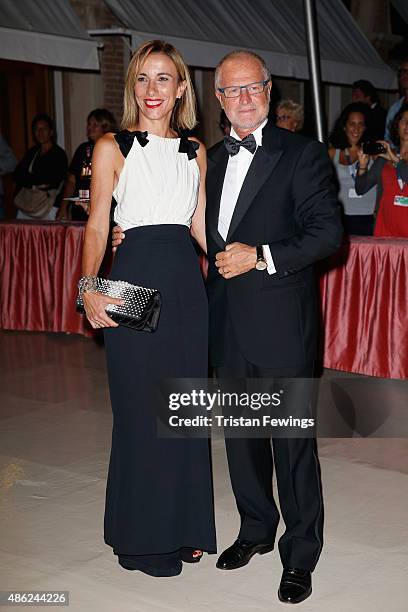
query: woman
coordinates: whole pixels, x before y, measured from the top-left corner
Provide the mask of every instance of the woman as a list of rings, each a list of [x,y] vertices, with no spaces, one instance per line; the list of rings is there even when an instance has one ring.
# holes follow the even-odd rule
[[[304,122],[304,113],[302,105],[295,102],[293,100],[287,99],[279,102],[276,107],[276,126],[294,132],[299,132],[302,130]]]
[[[13,178],[18,191],[24,188],[28,197],[30,189],[34,194],[40,190],[50,194],[49,209],[41,216],[31,216],[19,209],[16,219],[54,220],[59,209],[55,206],[58,192],[66,176],[68,163],[65,151],[55,143],[55,133],[53,121],[47,114],[40,113],[33,118],[31,127],[35,145],[29,149],[14,171]],[[15,202],[18,206],[18,197]]]
[[[105,109],[98,108],[90,112],[87,118],[87,141],[80,144],[77,148],[74,154],[68,170],[68,176],[64,187],[63,198],[70,198],[74,196],[78,196],[81,185],[81,175],[84,162],[91,159],[95,143],[106,133],[115,131],[116,127],[115,119],[112,113]],[[62,220],[67,218],[68,214],[68,210],[70,210],[70,217],[74,220],[88,220],[87,203],[80,203],[69,207],[69,201],[63,200],[58,218]]]
[[[331,141],[334,146],[329,149],[329,154],[334,164],[339,184],[339,198],[343,206],[345,230],[347,234],[372,235],[373,229],[376,190],[372,189],[369,193],[362,195],[357,194],[355,186],[359,155],[366,131],[366,106],[362,103],[353,103],[345,107],[335,127]]]
[[[112,547],[122,567],[141,571],[154,576],[172,576],[181,573],[183,560],[190,562],[199,561],[203,551],[216,552],[209,447],[206,439],[159,439],[156,434],[155,397],[159,382],[165,378],[207,378],[207,301],[197,258],[188,230],[206,251],[204,219],[206,156],[204,146],[196,140],[178,136],[181,130],[192,129],[196,123],[194,94],[188,70],[178,51],[164,41],[150,41],[140,46],[133,56],[128,69],[124,98],[123,130],[116,135],[108,134],[98,140],[94,151],[90,214],[85,237],[82,286],[92,288],[92,276],[97,273],[105,249],[109,228],[109,214],[112,192],[116,200],[115,220],[126,232],[126,240],[114,260],[111,278],[157,289],[161,292],[163,302],[158,329],[151,334],[116,326],[104,309],[107,304],[121,302],[91,291],[84,291],[83,296],[87,317],[94,328],[104,327],[111,399],[114,420],[105,514],[105,541]]]
[[[369,157],[362,152],[358,155],[360,165],[356,180],[356,190],[358,194],[364,194],[374,186],[378,186],[377,206],[378,210],[374,231],[374,236],[381,237],[408,237],[408,104],[404,104],[396,115],[391,127],[391,136],[394,144],[399,151],[394,150],[387,141],[379,141],[385,147],[385,153],[380,154],[370,169],[368,165]]]

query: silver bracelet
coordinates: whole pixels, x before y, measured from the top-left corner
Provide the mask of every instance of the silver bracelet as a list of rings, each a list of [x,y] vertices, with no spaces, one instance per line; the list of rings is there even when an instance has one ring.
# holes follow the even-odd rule
[[[89,275],[81,277],[78,283],[79,296],[82,297],[84,292],[97,292],[97,277],[92,275]]]

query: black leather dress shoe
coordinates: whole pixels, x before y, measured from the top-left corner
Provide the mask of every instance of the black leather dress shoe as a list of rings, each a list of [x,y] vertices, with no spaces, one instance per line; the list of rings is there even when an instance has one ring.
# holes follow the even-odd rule
[[[312,592],[311,571],[294,568],[284,568],[280,585],[278,592],[278,597],[281,602],[295,604],[303,601],[310,596]]]
[[[220,556],[216,564],[218,569],[228,570],[240,568],[248,564],[253,555],[258,554],[264,554],[273,550],[274,544],[258,544],[247,541],[240,540],[236,540],[233,545],[224,551]]]

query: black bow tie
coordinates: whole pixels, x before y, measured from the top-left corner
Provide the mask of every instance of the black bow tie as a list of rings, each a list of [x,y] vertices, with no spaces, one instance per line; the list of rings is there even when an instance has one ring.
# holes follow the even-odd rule
[[[251,154],[255,153],[257,146],[255,138],[253,134],[251,133],[241,140],[238,140],[233,137],[229,135],[224,137],[224,144],[230,156],[233,156],[239,153],[239,150],[241,146],[247,149]]]

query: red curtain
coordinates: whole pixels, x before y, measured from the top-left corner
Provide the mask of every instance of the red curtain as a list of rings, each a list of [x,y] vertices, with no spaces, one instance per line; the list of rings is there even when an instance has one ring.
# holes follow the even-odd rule
[[[81,262],[84,231],[85,224],[80,222],[65,223],[51,222],[15,222],[0,222],[0,327],[4,329],[38,331],[70,332],[91,335],[92,331],[85,318],[75,312],[76,286],[81,274]]]
[[[320,279],[324,342],[324,352],[323,363],[325,367],[385,378],[408,378],[408,239],[393,238],[350,237],[350,242],[344,245],[342,251],[327,262]]]

